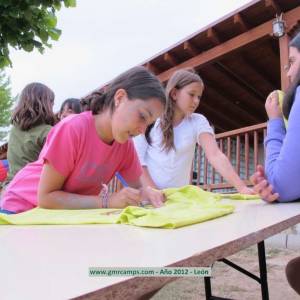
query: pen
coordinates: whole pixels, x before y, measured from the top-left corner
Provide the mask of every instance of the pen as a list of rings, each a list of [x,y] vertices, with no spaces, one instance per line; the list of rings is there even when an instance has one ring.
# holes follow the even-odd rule
[[[121,182],[124,187],[129,187],[128,183],[126,181],[119,172],[116,172],[115,176],[116,176],[119,181]],[[150,203],[148,202],[150,201],[145,200],[141,201],[140,206],[143,207],[148,204]]]
[[[129,187],[129,186],[125,180],[121,175],[119,172],[115,172],[117,173],[115,174],[119,181],[121,182],[124,187]]]

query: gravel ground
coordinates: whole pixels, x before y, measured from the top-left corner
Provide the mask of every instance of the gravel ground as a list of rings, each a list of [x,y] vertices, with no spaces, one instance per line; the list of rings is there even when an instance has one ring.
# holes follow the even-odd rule
[[[214,296],[227,297],[239,300],[257,300],[261,299],[260,287],[258,283],[221,262],[216,262],[213,267],[212,272],[212,290]],[[285,267],[288,261],[299,255],[300,252],[291,250],[266,247],[269,293],[270,300],[295,300],[300,298],[289,286],[285,276]],[[174,281],[167,285],[154,295],[150,300],[200,300],[205,298],[203,279],[186,277]],[[258,275],[258,260],[256,247],[250,247],[228,258],[228,259],[241,266],[249,271]]]

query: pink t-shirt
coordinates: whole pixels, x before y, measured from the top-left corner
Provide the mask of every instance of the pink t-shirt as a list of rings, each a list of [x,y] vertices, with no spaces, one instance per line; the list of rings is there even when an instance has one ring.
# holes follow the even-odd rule
[[[104,143],[97,134],[92,113],[90,112],[85,112],[80,114],[67,117],[51,129],[49,133],[45,144],[37,161],[28,164],[17,173],[5,190],[2,199],[1,208],[15,212],[22,212],[33,208],[37,206],[37,193],[39,180],[45,159],[62,175],[66,177],[62,190],[67,192],[85,195],[96,195],[100,193],[102,183],[108,184],[118,170],[127,182],[136,181],[141,175],[142,171],[141,166],[134,147],[133,142],[129,140],[123,144],[115,142],[111,145]]]

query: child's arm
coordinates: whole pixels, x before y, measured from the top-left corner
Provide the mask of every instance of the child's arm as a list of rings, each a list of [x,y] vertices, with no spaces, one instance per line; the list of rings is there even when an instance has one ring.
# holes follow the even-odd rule
[[[50,163],[45,163],[42,171],[38,191],[38,203],[40,207],[51,209],[77,209],[100,208],[102,207],[102,203],[101,198],[97,195],[82,195],[66,192],[61,190],[66,178],[56,171],[54,167]],[[110,208],[121,208],[130,205],[139,205],[141,198],[140,191],[132,188],[126,188],[111,196],[108,202]]]
[[[38,202],[39,206],[43,208],[56,209],[69,209],[92,208],[97,208],[101,207],[101,202],[99,196],[92,196],[80,195],[66,192],[61,190],[66,178],[54,169],[55,168],[48,163],[45,163],[42,172],[38,189]]]
[[[235,171],[233,167],[228,159],[224,153],[219,149],[215,139],[211,134],[207,133],[200,134],[198,139],[200,144],[204,150],[206,156],[208,160],[211,164],[221,175],[223,177],[238,190],[238,192],[246,194],[253,194],[253,190],[247,187],[244,182],[243,182]]]
[[[144,170],[143,173],[140,178],[136,181],[132,182],[128,182],[129,186],[139,189],[140,189],[141,193],[141,201],[146,200],[151,202],[151,203],[154,207],[158,207],[162,206],[165,199],[163,192],[150,185],[147,184],[147,180],[143,179],[142,178],[144,174]]]

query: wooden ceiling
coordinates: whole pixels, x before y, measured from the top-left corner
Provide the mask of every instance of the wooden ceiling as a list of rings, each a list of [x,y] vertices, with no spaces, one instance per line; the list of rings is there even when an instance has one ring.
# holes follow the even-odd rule
[[[246,6],[219,20],[143,63],[149,69],[159,77],[162,82],[166,82],[175,70],[186,67],[194,67],[204,81],[205,89],[198,111],[206,116],[214,127],[217,133],[265,122],[266,118],[264,103],[267,96],[271,91],[281,87],[281,73],[279,40],[272,36],[272,23],[276,14],[283,13],[283,17],[286,23],[286,30],[290,35],[296,32],[299,27],[300,19],[300,0],[261,0],[253,1]]]

